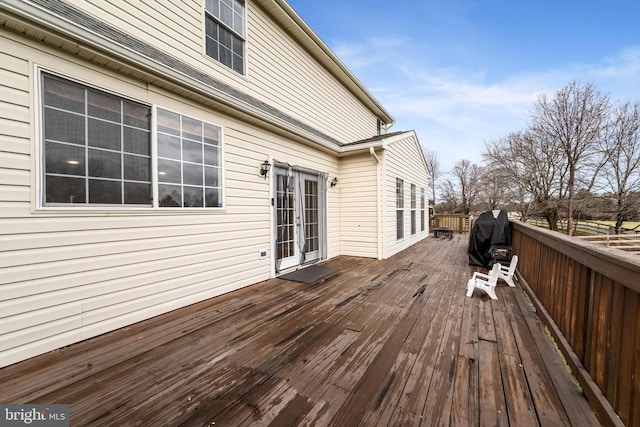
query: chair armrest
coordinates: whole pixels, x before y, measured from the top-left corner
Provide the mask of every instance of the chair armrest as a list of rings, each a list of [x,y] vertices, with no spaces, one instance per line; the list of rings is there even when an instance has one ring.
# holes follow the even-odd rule
[[[489,280],[490,276],[489,275],[478,272],[474,272],[472,278],[474,281],[478,276],[486,280]]]

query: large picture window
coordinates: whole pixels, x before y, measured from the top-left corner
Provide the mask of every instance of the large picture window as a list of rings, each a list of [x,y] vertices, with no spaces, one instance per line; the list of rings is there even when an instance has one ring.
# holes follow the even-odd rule
[[[163,208],[217,208],[223,206],[222,191],[222,129],[218,126],[178,113],[140,103],[52,75],[41,73],[42,124],[42,185],[41,206],[46,207],[150,207]],[[157,126],[152,130],[152,117],[155,113]]]
[[[220,128],[216,126],[173,112],[157,108],[158,185],[158,198],[160,207],[222,207],[221,193]]]
[[[399,240],[404,238],[404,181],[400,178],[396,178],[396,221],[397,239]]]
[[[237,72],[243,75],[244,71],[244,47],[245,17],[245,3],[241,0],[205,0],[205,44],[206,54],[212,58]]]
[[[42,78],[43,96],[44,176],[43,206],[65,205],[151,205],[151,156],[150,107],[44,74]]]

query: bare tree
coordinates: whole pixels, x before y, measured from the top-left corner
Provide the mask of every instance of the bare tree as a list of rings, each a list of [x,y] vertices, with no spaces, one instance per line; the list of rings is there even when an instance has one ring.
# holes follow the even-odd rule
[[[501,139],[487,142],[483,156],[487,168],[504,177],[511,194],[517,199],[513,201],[520,207],[521,218],[526,219],[532,211],[537,210],[544,216],[548,223],[550,229],[556,230],[559,217],[559,201],[563,199],[566,187],[567,166],[563,159],[563,154],[557,145],[548,144],[534,133],[521,131],[512,133]]]
[[[430,181],[432,196],[433,204],[435,207],[436,201],[436,182],[440,177],[441,174],[439,158],[437,152],[428,150],[424,152],[427,168],[430,175]]]
[[[502,208],[510,202],[510,188],[511,184],[508,176],[502,168],[495,168],[485,167],[480,169],[480,175],[479,202],[484,210],[494,210]]]
[[[445,179],[439,186],[440,193],[441,197],[440,198],[439,211],[447,212],[452,213],[456,211],[458,204],[458,192],[454,183],[451,179]]]
[[[631,208],[630,197],[631,193],[640,191],[640,106],[638,102],[631,104],[627,102],[617,107],[612,114],[609,128],[604,143],[603,150],[606,155],[607,168],[605,170],[605,175],[608,185],[616,198],[616,222],[615,227],[616,233],[620,233],[623,222],[628,216]]]
[[[547,144],[559,147],[563,152],[567,166],[567,231],[568,235],[573,235],[573,218],[575,207],[575,195],[579,189],[590,190],[595,182],[597,174],[602,165],[599,149],[599,143],[609,111],[610,106],[609,97],[599,92],[590,84],[581,85],[574,82],[561,89],[551,98],[544,94],[540,95],[532,113],[531,131],[539,138]]]
[[[470,211],[471,206],[477,198],[481,187],[480,184],[480,177],[481,171],[479,166],[465,159],[456,162],[451,172],[451,175],[456,178],[458,186],[463,213],[468,214]]]

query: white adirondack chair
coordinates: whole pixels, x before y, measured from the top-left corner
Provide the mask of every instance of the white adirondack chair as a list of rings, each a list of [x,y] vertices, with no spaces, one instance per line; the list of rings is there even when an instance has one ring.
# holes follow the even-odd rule
[[[470,297],[473,295],[474,289],[484,290],[491,299],[497,300],[495,289],[499,276],[499,264],[495,263],[488,275],[474,271],[473,277],[468,280],[466,297]]]
[[[513,279],[518,261],[518,256],[514,255],[511,260],[509,266],[504,266],[498,263],[494,264],[499,266],[499,279],[503,279],[510,287],[515,287]]]

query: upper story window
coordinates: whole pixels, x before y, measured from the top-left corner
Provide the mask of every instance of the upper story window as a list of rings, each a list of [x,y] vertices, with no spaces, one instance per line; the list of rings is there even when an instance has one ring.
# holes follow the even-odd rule
[[[205,28],[206,54],[212,58],[241,74],[244,74],[244,64],[245,2],[242,0],[205,0]]]

